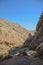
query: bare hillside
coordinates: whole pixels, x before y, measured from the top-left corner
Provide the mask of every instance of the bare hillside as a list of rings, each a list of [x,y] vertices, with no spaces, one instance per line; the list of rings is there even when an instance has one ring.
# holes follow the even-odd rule
[[[0,19],[0,50],[2,53],[3,49],[5,51],[11,47],[13,46],[17,46],[22,45],[29,35],[30,32],[21,26],[15,23],[13,23],[7,20],[5,20],[1,18]],[[9,48],[9,46],[10,46],[10,47]]]

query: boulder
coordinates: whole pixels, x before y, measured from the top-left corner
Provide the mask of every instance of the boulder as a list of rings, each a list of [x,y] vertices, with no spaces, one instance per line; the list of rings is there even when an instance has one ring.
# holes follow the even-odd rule
[[[28,56],[34,57],[38,57],[38,55],[37,51],[31,50],[30,50],[26,52]]]
[[[43,57],[43,43],[41,43],[36,49],[37,52],[42,59]]]

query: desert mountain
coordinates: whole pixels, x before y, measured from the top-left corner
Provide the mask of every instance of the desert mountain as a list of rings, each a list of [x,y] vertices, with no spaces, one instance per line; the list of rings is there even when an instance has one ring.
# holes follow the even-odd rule
[[[29,35],[30,33],[31,32],[27,30],[21,26],[15,23],[13,23],[7,20],[5,20],[1,18],[0,19],[0,52],[3,52],[4,49],[4,51],[8,49],[12,46],[17,46],[22,45]],[[32,34],[33,34],[33,33],[32,32]],[[10,47],[9,48],[9,46],[10,46]]]

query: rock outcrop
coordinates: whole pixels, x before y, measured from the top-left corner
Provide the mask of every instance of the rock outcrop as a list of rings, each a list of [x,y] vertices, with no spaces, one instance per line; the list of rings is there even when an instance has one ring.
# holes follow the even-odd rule
[[[27,38],[23,45],[25,47],[29,47],[29,46],[32,41],[34,37],[35,36],[31,36]]]
[[[36,34],[35,34],[33,39],[29,46],[29,49],[34,49],[35,50],[38,45],[41,45],[39,44],[43,42],[43,13],[42,13],[38,23],[36,27]]]

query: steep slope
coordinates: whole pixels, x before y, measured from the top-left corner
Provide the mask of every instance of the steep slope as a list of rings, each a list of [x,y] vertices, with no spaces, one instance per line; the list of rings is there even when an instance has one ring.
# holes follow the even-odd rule
[[[9,45],[11,48],[12,46],[19,46],[19,45],[22,45],[28,36],[28,37],[30,32],[21,26],[15,23],[13,23],[7,20],[4,20],[4,19],[0,18],[0,51],[2,51],[3,48],[5,48],[4,50],[7,49],[7,46],[9,50]],[[3,46],[3,47],[2,46]],[[5,48],[6,47],[6,48]]]

